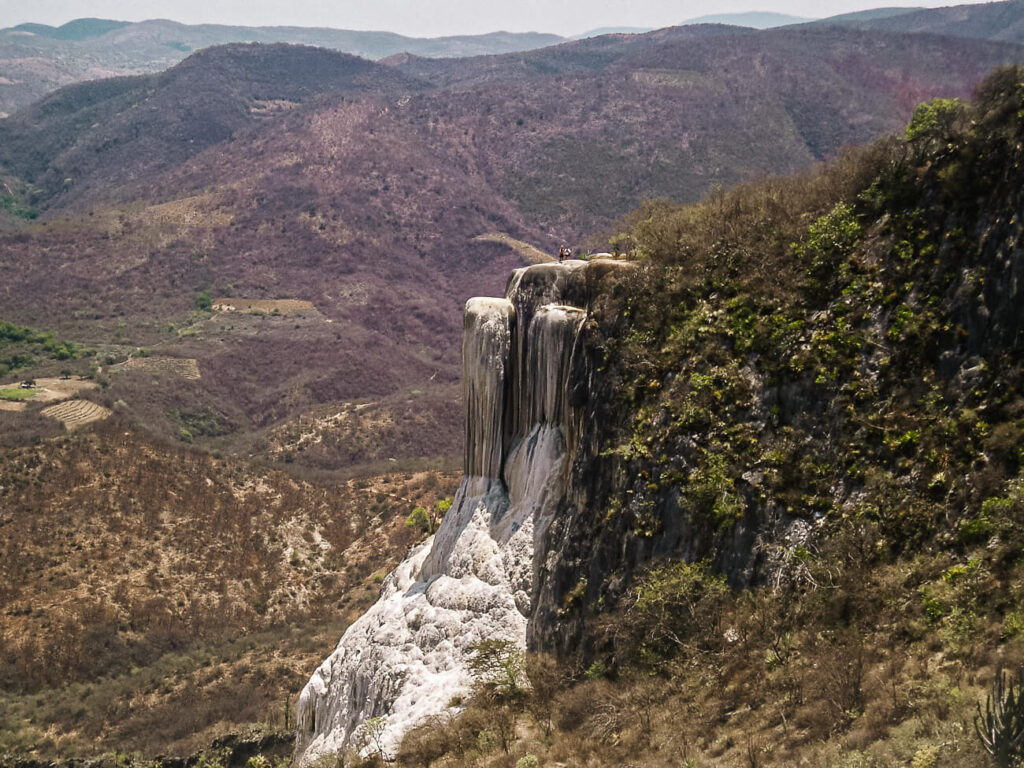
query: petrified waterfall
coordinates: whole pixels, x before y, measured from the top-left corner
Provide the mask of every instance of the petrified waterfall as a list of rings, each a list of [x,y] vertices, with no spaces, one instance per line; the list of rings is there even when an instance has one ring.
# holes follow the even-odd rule
[[[450,707],[454,697],[467,693],[472,682],[466,666],[474,645],[485,639],[509,640],[525,648],[531,596],[540,566],[533,558],[555,512],[578,437],[579,417],[570,402],[569,388],[586,306],[586,273],[598,264],[575,261],[539,265],[515,271],[503,299],[475,298],[466,304],[463,350],[466,439],[463,479],[452,506],[435,536],[416,547],[384,583],[378,602],[346,631],[334,653],[318,668],[301,694],[298,705],[296,756],[299,765],[308,765],[322,755],[364,746],[363,724],[371,718],[384,717],[384,746],[392,750],[413,725]]]

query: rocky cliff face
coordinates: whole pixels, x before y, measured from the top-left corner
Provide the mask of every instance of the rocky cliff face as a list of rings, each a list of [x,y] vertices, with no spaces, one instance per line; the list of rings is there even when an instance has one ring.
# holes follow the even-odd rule
[[[334,653],[316,671],[298,699],[297,764],[308,765],[323,755],[364,746],[366,720],[382,717],[384,750],[393,748],[412,725],[449,708],[454,697],[467,693],[472,681],[467,665],[477,642],[498,639],[526,647],[530,621],[549,574],[547,533],[565,497],[569,473],[581,442],[582,419],[593,372],[588,340],[599,331],[612,285],[629,267],[616,261],[548,263],[515,271],[503,299],[473,298],[466,305],[463,351],[466,422],[465,474],[454,503],[435,536],[418,546],[385,581],[378,603],[346,631]]]

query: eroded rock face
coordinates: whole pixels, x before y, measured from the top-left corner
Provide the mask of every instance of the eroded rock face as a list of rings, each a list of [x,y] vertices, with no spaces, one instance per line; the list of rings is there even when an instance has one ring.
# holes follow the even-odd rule
[[[574,261],[538,265],[515,271],[503,299],[471,299],[466,306],[463,352],[466,419],[465,474],[452,506],[435,536],[420,545],[385,581],[379,601],[346,631],[334,653],[316,671],[298,699],[296,763],[307,766],[323,755],[363,747],[362,725],[370,718],[385,717],[384,747],[393,750],[411,726],[448,709],[453,698],[468,693],[471,681],[467,664],[474,645],[485,639],[506,640],[525,648],[532,596],[546,569],[535,558],[556,512],[579,439],[579,409],[570,387],[579,358],[579,341],[595,279],[615,268],[607,263]]]

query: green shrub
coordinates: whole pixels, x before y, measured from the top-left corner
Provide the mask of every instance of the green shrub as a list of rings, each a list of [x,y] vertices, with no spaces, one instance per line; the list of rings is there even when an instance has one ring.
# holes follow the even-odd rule
[[[405,520],[405,527],[410,528],[415,528],[424,534],[431,535],[436,529],[436,524],[433,518],[424,506],[416,506]]]
[[[470,671],[480,687],[502,699],[509,700],[516,700],[523,694],[524,662],[522,651],[513,641],[488,639],[475,644],[471,648],[472,654],[469,661]]]
[[[989,517],[982,515],[977,518],[965,522],[960,525],[959,532],[961,540],[965,543],[977,543],[985,541],[990,537],[993,531],[993,527]]]
[[[956,98],[935,98],[928,102],[921,103],[916,107],[912,118],[906,130],[905,136],[907,141],[943,142],[947,140],[956,122],[965,114],[966,108],[963,102]]]
[[[803,243],[795,243],[792,250],[805,264],[806,274],[810,278],[813,287],[819,288],[829,285],[836,277],[841,260],[848,255],[861,235],[861,227],[851,205],[841,202],[835,205],[829,213],[818,218],[808,229],[806,238]]]
[[[708,561],[691,563],[677,561],[655,568],[639,581],[634,591],[635,597],[629,613],[630,630],[628,643],[636,649],[647,663],[657,664],[686,650],[691,643],[705,643],[718,636],[722,607],[731,593],[724,577],[713,572]]]
[[[999,768],[1012,768],[1019,765],[1024,757],[1024,690],[1024,671],[1019,667],[1015,675],[1011,677],[999,666],[990,692],[986,699],[984,713],[979,702],[974,722],[975,731],[983,746]]]
[[[202,291],[196,295],[195,302],[195,306],[197,310],[207,312],[212,311],[212,297],[208,291]]]

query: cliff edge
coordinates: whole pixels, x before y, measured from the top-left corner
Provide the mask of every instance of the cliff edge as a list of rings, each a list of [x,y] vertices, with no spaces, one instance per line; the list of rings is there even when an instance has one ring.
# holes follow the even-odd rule
[[[410,727],[451,707],[453,700],[468,693],[472,680],[467,666],[475,646],[483,640],[500,640],[525,648],[534,599],[547,576],[544,539],[562,499],[580,440],[582,405],[586,402],[589,367],[582,346],[588,321],[597,322],[609,284],[630,268],[626,262],[598,260],[540,264],[514,271],[503,298],[475,298],[466,303],[463,350],[466,439],[463,478],[452,507],[435,535],[415,548],[384,583],[379,601],[346,631],[334,653],[317,669],[299,697],[295,763],[307,766],[323,755],[361,748],[366,742],[365,722],[380,717],[379,744],[386,750],[395,748]]]

